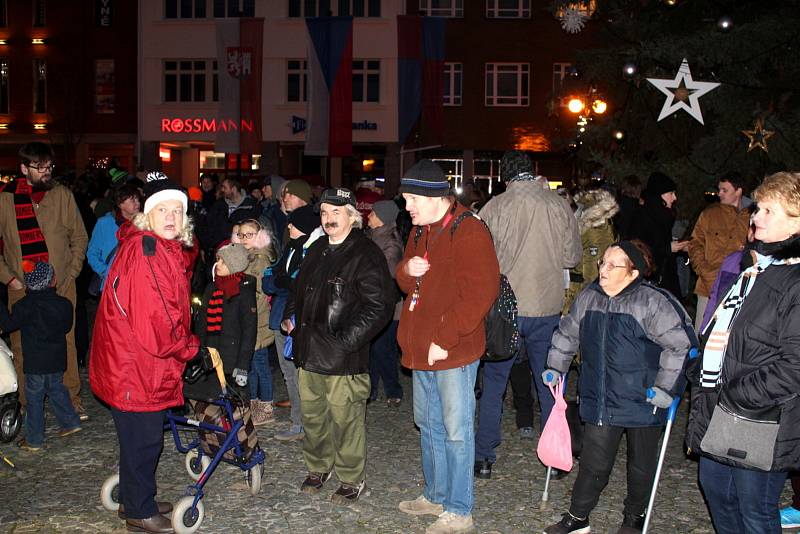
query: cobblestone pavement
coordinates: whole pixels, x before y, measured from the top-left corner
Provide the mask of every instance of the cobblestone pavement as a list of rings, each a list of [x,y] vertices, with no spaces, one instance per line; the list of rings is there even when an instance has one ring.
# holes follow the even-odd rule
[[[337,486],[332,479],[317,496],[307,496],[297,490],[305,474],[300,442],[278,442],[271,435],[287,426],[288,409],[275,409],[279,419],[269,426],[259,427],[260,442],[267,455],[262,491],[256,496],[250,496],[241,470],[222,464],[206,485],[205,516],[201,532],[423,533],[433,516],[412,517],[397,511],[398,501],[416,498],[421,492],[419,437],[413,423],[410,396],[410,378],[402,377],[406,398],[400,407],[389,407],[381,400],[368,406],[368,491],[352,509],[332,504],[328,499]],[[55,421],[49,413],[46,448],[42,453],[24,453],[11,444],[0,444],[0,450],[16,463],[14,471],[0,463],[0,532],[27,533],[74,532],[125,532],[124,523],[102,508],[98,493],[105,478],[114,473],[118,454],[111,415],[84,389],[84,404],[91,416],[80,433],[61,439],[55,435]],[[491,480],[476,480],[474,519],[479,533],[536,533],[559,518],[566,509],[577,468],[564,480],[551,482],[550,500],[545,509],[539,508],[545,472],[535,457],[535,441],[519,439],[514,424],[513,411],[507,402],[503,421],[504,437]],[[673,433],[662,476],[651,533],[712,533],[710,519],[696,483],[697,464],[682,455],[682,441],[687,412],[684,404]],[[624,452],[618,458],[612,479],[591,517],[593,532],[617,532],[625,490]],[[183,460],[168,433],[158,472],[159,498],[176,502],[190,482]],[[285,398],[280,372],[275,372],[276,399]]]

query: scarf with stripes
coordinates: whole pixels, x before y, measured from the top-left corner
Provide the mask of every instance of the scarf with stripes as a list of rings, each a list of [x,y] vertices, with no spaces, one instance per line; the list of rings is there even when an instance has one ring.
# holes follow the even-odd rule
[[[214,280],[215,289],[210,296],[206,312],[207,332],[211,335],[221,335],[223,320],[223,306],[224,300],[228,299],[240,293],[240,283],[245,274],[241,272],[225,276],[216,276]]]
[[[41,202],[47,191],[34,191],[26,179],[17,179],[3,190],[13,195],[18,233],[21,247],[21,259],[36,262],[49,263],[49,255],[45,240],[37,219],[34,206]]]

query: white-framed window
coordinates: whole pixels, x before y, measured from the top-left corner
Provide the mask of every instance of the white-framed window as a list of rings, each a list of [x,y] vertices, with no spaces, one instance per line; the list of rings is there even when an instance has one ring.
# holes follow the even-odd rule
[[[289,59],[287,62],[287,102],[307,102],[307,78],[308,72],[307,65],[307,61],[303,59]]]
[[[419,9],[422,14],[428,16],[432,16],[454,18],[460,18],[464,16],[463,11],[463,0],[419,0]]]
[[[217,61],[208,59],[170,59],[163,62],[164,86],[163,102],[205,102],[218,100],[218,80]]]
[[[0,27],[7,27],[7,0],[0,0]]]
[[[33,0],[33,27],[46,27],[46,0]]]
[[[530,63],[486,63],[485,106],[503,106],[520,107],[529,105],[529,83]]]
[[[10,95],[9,90],[9,58],[4,57],[0,59],[0,114],[8,114],[10,110],[10,103],[9,99]]]
[[[164,19],[179,19],[206,18],[206,0],[164,0]]]
[[[213,0],[213,15],[215,18],[236,17],[255,17],[255,0]]]
[[[380,60],[376,59],[354,59],[352,62],[352,102],[365,102],[376,103],[380,101]]]
[[[288,0],[288,17],[311,17],[328,16],[331,12],[331,0]]]
[[[33,61],[33,112],[38,114],[47,113],[47,66],[46,59],[42,58],[35,58]]]
[[[381,0],[338,0],[338,16],[369,17],[381,17]]]
[[[486,14],[487,18],[531,18],[531,0],[486,0]]]
[[[444,65],[443,78],[444,76],[444,98],[443,105],[448,106],[458,106],[462,105],[462,91],[463,63],[446,62]]]

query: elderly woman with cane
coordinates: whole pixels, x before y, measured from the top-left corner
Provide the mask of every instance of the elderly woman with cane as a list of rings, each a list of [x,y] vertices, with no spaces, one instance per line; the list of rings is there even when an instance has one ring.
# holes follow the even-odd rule
[[[745,533],[776,534],[780,532],[779,501],[788,472],[800,467],[800,288],[800,173],[780,172],[767,177],[754,193],[757,209],[753,217],[755,243],[746,253],[752,255],[753,265],[742,272],[723,298],[702,333],[705,344],[700,362],[693,374],[692,405],[687,433],[687,446],[700,454],[699,480],[710,510],[716,532],[723,534]]]
[[[612,244],[598,263],[599,278],[579,293],[568,314],[562,317],[548,356],[548,367],[541,376],[545,383],[555,384],[568,369],[578,348],[582,355],[579,385],[580,415],[585,424],[580,466],[573,489],[570,508],[560,521],[546,528],[545,534],[581,534],[590,532],[589,517],[609,479],[623,433],[627,434],[627,468],[628,492],[624,503],[623,520],[617,534],[632,534],[643,531],[645,512],[658,461],[658,442],[665,425],[667,412],[675,395],[680,394],[682,386],[679,378],[690,347],[691,320],[681,306],[668,292],[645,281],[654,264],[650,250],[639,239]]]
[[[183,404],[182,376],[187,361],[208,352],[200,349],[197,336],[191,333],[189,280],[197,251],[187,210],[187,197],[182,188],[160,173],[151,173],[145,186],[145,200],[143,212],[121,226],[118,233],[119,247],[108,273],[97,313],[91,349],[90,381],[93,392],[110,407],[120,446],[119,477],[119,517],[126,520],[128,530],[144,532],[172,532],[171,522],[164,514],[173,508],[166,502],[156,502],[156,468],[163,446],[163,427],[166,408]]]

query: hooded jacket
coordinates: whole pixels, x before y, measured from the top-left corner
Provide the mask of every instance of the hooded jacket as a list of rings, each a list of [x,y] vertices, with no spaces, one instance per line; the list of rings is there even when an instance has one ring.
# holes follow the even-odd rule
[[[501,272],[506,275],[517,297],[519,317],[541,317],[560,314],[564,300],[564,269],[572,268],[580,262],[582,253],[581,242],[576,219],[566,201],[537,181],[517,181],[508,183],[507,191],[491,199],[480,211],[480,216],[490,229]]]
[[[332,246],[325,237],[316,241],[310,248],[290,292],[284,316],[296,315],[296,326],[292,332],[294,361],[298,367],[317,374],[346,376],[369,372],[369,342],[389,323],[394,305],[392,281],[382,251],[358,229],[353,228],[342,243]]]
[[[190,296],[189,278],[196,255],[196,245],[190,250],[179,241],[162,239],[152,232],[140,230],[129,222],[121,226],[117,236],[120,243],[116,258],[108,272],[106,289],[102,293],[95,321],[91,349],[90,384],[93,391],[99,398],[118,410],[135,412],[156,411],[182,404],[182,374],[186,362],[198,354],[199,340],[191,331]]]
[[[737,413],[752,414],[756,420],[763,411],[779,412],[780,425],[775,446],[772,471],[787,471],[800,469],[800,348],[800,237],[795,237],[777,245],[772,256],[788,263],[771,265],[758,275],[730,330],[721,373],[721,383],[713,389],[699,387],[699,374],[702,364],[700,357],[689,378],[693,381],[691,410],[686,438],[688,448],[722,463],[742,467],[735,462],[707,454],[699,448],[720,395],[724,392],[727,401]]]
[[[677,302],[661,290],[638,278],[615,296],[609,298],[596,280],[579,294],[568,315],[562,317],[558,330],[554,333],[548,357],[548,366],[565,374],[579,347],[582,355],[579,385],[581,419],[590,424],[629,427],[659,426],[665,424],[667,410],[662,409],[653,414],[653,405],[646,402],[646,389],[654,385],[673,395],[682,393],[682,384],[677,384],[691,345],[686,329],[691,327],[691,321]]]

